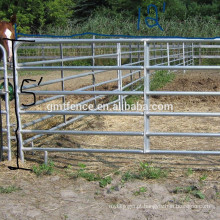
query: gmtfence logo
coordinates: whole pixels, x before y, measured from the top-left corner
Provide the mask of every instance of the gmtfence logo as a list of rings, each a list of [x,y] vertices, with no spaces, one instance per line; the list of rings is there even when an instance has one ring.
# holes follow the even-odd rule
[[[137,102],[133,104],[129,104],[125,102],[124,102],[123,106],[117,103],[111,105],[105,104],[97,104],[96,106],[93,104],[79,104],[81,103],[76,104],[72,104],[69,102],[61,104],[48,104],[47,106],[47,110],[48,112],[57,111],[70,111],[68,110],[75,111],[92,111],[96,110],[111,111],[122,111],[120,110],[127,111],[173,111],[174,109],[172,104],[149,104],[151,105],[143,104]]]

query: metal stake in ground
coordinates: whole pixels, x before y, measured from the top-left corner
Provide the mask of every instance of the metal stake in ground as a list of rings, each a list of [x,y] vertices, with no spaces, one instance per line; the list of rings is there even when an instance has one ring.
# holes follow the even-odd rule
[[[2,128],[3,130],[2,125],[2,118],[1,103],[1,95],[0,97],[0,162],[3,161],[3,131]]]

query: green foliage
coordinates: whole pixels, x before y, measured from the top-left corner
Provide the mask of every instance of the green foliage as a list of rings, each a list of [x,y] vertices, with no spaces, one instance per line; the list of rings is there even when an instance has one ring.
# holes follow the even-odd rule
[[[69,6],[73,2],[70,0],[64,0],[66,1],[58,0],[46,0],[48,1],[34,0],[21,1],[11,0],[6,0],[4,1],[0,1],[0,7],[2,10],[0,13],[0,19],[8,21],[13,13],[17,15],[18,32],[27,33],[32,33],[39,34],[44,29],[46,25],[51,26],[63,25],[64,26],[68,23],[70,15],[73,12],[69,10]]]
[[[78,165],[83,171],[86,167],[86,165],[82,163],[78,163]]]
[[[111,34],[160,36],[211,37],[219,36],[219,31],[215,23],[219,24],[220,16],[220,0],[209,1],[185,0],[159,0],[155,2],[154,0],[139,0],[135,1],[129,0],[74,0],[48,0],[44,1],[36,0],[19,1],[15,0],[0,1],[1,12],[0,10],[0,19],[9,21],[12,14],[17,14],[18,32],[40,34],[44,33],[51,34],[54,32],[58,32],[65,36],[68,31],[73,34],[91,31],[106,34]],[[163,33],[158,27],[150,28],[146,26],[145,21],[146,16],[155,18],[155,10],[151,7],[149,15],[146,8],[151,4],[157,5],[159,21],[164,30]],[[141,17],[140,30],[137,31],[138,8],[141,7]],[[166,3],[165,12],[162,11],[164,1]],[[201,18],[201,22],[198,22],[199,18]],[[196,22],[196,26],[192,24]],[[203,27],[201,30],[201,23]]]
[[[169,71],[162,70],[158,70],[160,71],[156,71],[155,75],[154,73],[152,80],[151,78],[150,86],[150,90],[153,91],[159,89],[157,88],[162,88],[164,86],[169,82],[170,82],[175,78],[175,74],[171,73],[167,72]]]
[[[202,182],[206,180],[208,176],[205,174],[199,178],[199,181]]]
[[[77,165],[81,168],[77,171],[76,177],[80,177],[86,179],[88,181],[99,181],[101,179],[100,176],[93,173],[90,173],[85,171],[86,165],[82,163],[80,163]]]
[[[205,198],[205,196],[196,186],[192,185],[193,186],[181,187],[176,187],[176,189],[172,192],[176,194],[179,193],[185,193],[190,194],[198,198],[203,199]]]
[[[220,192],[216,192],[216,199],[220,199]]]
[[[138,8],[141,7],[144,1],[142,0],[135,0],[137,1],[129,0],[109,0],[109,4],[112,12],[112,14],[119,14],[117,13],[123,14],[123,16],[127,17],[127,16],[131,17],[139,15],[138,14]]]
[[[109,6],[108,1],[106,0],[92,0],[94,1],[88,0],[78,0],[74,1],[76,2],[75,6],[71,8],[75,11],[74,12],[71,18],[76,19],[77,17],[77,22],[83,22],[87,20],[91,15],[94,11],[101,7],[106,6],[104,7]]]
[[[142,163],[140,163],[139,178],[142,179],[157,179],[165,177],[167,177],[168,172],[165,170],[160,169],[162,168],[158,168],[151,166],[147,163],[140,162]]]
[[[75,5],[72,0],[64,0],[66,1],[60,0],[47,0],[45,4],[45,10],[44,8],[46,15],[45,20],[45,25],[49,26],[50,29],[53,26],[65,26],[70,22],[69,20],[73,13],[73,11],[71,8]]]
[[[140,180],[147,179],[157,179],[165,177],[167,177],[168,171],[164,170],[163,170],[160,168],[158,168],[151,166],[147,163],[144,163],[142,162],[141,161],[139,170],[136,172],[134,172],[128,171],[123,174],[121,179],[122,181],[122,183],[136,179],[142,179]]]
[[[108,177],[102,178],[99,182],[99,186],[103,188],[109,184],[111,184],[112,179],[109,175]]]
[[[178,0],[167,0],[166,3],[167,3],[166,7],[165,14],[166,19],[175,19],[183,21],[184,20],[187,18],[187,12],[186,3],[184,1]]]
[[[133,173],[130,172],[132,171],[129,171],[125,172],[122,176],[121,180],[123,181],[121,182],[125,182],[130,181],[136,178],[137,176]]]
[[[11,193],[17,191],[22,189],[19,187],[14,186],[10,186],[4,187],[0,186],[0,193],[5,193],[6,194]]]
[[[87,180],[88,181],[96,181],[100,179],[100,177],[95,175],[96,174],[90,173],[88,173],[84,171],[79,171],[78,173],[78,177],[81,177]]]
[[[126,104],[130,106],[136,102],[136,101],[140,99],[140,96],[128,96],[126,99]]]
[[[186,174],[188,176],[192,175],[193,173],[193,172],[192,168],[188,168]]]
[[[139,190],[134,192],[134,196],[135,194],[136,196],[141,194],[142,193],[146,192],[148,190],[144,187],[140,187]]]
[[[42,164],[38,166],[34,165],[32,168],[33,172],[38,176],[45,175],[51,175],[53,173],[54,169],[54,164],[51,160],[48,164]]]

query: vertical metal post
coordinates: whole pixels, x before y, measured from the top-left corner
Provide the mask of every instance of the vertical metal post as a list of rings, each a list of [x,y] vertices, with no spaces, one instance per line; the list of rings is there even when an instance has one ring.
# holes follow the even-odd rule
[[[0,96],[0,162],[3,161],[3,131],[2,122],[2,118],[1,103],[1,94]]]
[[[161,61],[159,61],[163,63],[163,47],[161,42],[160,46],[161,50]]]
[[[186,42],[185,44],[185,66],[187,66],[189,62],[189,46]]]
[[[170,56],[169,43],[167,43],[167,61],[169,67],[170,65]],[[170,72],[170,71],[171,70],[167,71]]]
[[[45,59],[45,55],[44,46],[42,46],[42,55],[44,61]],[[42,65],[45,66],[45,64]]]
[[[140,43],[138,43],[138,62],[140,62]],[[141,78],[141,71],[139,71],[139,78]],[[140,66],[140,63],[139,64]]]
[[[144,42],[144,104],[147,108],[148,109],[144,111],[144,153],[149,152],[150,150],[150,138],[148,134],[149,134],[150,128],[150,116],[147,116],[146,113],[149,113],[150,103],[150,96],[146,93],[149,93],[150,89],[150,72],[149,68],[150,64],[150,45],[145,40]]]
[[[130,43],[129,48],[130,51],[129,56],[129,61],[131,65],[132,62],[132,47]],[[130,76],[130,82],[133,82],[133,77],[132,70],[130,70],[131,75]],[[133,83],[131,86],[131,90],[133,90]]]
[[[178,44],[175,43],[174,46],[175,44],[175,65],[178,65],[178,60],[179,56],[178,51]]]
[[[185,43],[183,41],[183,66],[185,66]],[[183,72],[185,73],[187,71],[184,70]]]
[[[15,42],[13,48],[14,46],[14,52],[13,56],[14,62],[14,81],[15,99],[15,112],[17,119],[17,129],[16,134],[18,139],[19,147],[18,151],[21,161],[24,162],[23,144],[23,140],[21,130],[22,132],[22,127],[20,111],[20,105],[19,94],[20,90],[18,76],[17,65],[18,67],[17,61],[18,61],[17,57],[17,53],[18,45],[22,43],[18,42]]]
[[[200,66],[202,62],[201,55],[201,43],[199,43],[199,64]]]
[[[92,66],[95,66],[95,43],[93,42],[91,46],[92,54]],[[92,70],[92,77],[93,91],[97,90],[96,89],[96,85],[95,87],[96,82],[94,70]],[[95,109],[97,105],[96,95],[95,94],[94,99],[95,97],[94,104]],[[95,39],[95,35],[93,35],[93,39]]]
[[[156,44],[154,42],[154,60],[156,66]]]
[[[121,44],[119,43],[117,43],[117,66],[121,66]],[[121,70],[117,70],[118,78],[118,90],[121,91],[122,91],[122,72]],[[121,95],[118,96],[119,102],[119,108],[122,112],[123,110],[123,96]]]
[[[44,151],[44,164],[47,165],[48,163],[48,151]]]
[[[194,67],[194,43],[192,43],[192,64]]]
[[[10,124],[10,114],[9,101],[9,97],[8,80],[7,67],[7,63],[6,52],[4,48],[0,45],[1,48],[3,52],[3,56],[4,72],[4,86],[6,94],[5,95],[5,103],[6,119],[7,136],[8,158],[8,160],[11,160],[11,141]]]
[[[61,86],[63,92],[65,90],[64,79],[64,72],[62,68],[61,72],[61,79],[62,77]],[[63,60],[63,46],[61,42],[60,47],[60,58]],[[62,103],[64,107],[65,101],[65,96],[62,97]],[[63,115],[63,120],[65,124],[66,122],[66,115]],[[63,62],[62,60],[61,62],[61,66],[63,67]]]

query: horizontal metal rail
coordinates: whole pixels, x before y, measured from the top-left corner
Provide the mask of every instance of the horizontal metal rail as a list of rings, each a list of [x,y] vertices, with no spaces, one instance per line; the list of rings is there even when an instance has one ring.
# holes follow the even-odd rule
[[[34,91],[28,91],[35,94],[36,95],[59,95],[57,94],[64,95],[143,95],[144,93],[143,91],[118,91],[120,90],[112,91],[81,91],[77,90],[69,91],[36,91],[32,90]],[[179,95],[194,96],[192,95],[199,96],[219,96],[220,94],[220,92],[194,92],[188,91],[184,92],[174,91],[150,91],[145,93],[147,94],[148,95],[165,95],[163,96],[170,95]],[[24,95],[28,95],[28,93],[21,93]]]
[[[44,46],[46,45],[40,46],[31,45],[29,46],[22,46],[18,48],[22,50],[27,49],[59,49],[59,46],[55,46],[49,45],[51,46]],[[63,49],[91,49],[91,46],[89,45],[85,45],[75,46],[73,45],[69,46],[65,46],[64,44]],[[202,44],[200,45],[194,45],[194,48],[209,48],[207,49],[214,48],[220,48],[220,45],[206,45]],[[96,48],[99,49],[108,48],[113,49],[117,47],[113,44],[114,45],[96,45]],[[160,49],[161,50],[167,50],[165,49],[161,49],[161,46],[156,44],[155,47],[154,45],[150,45],[150,48],[153,48],[152,51],[156,50],[154,48],[154,47]],[[129,48],[129,45],[121,45],[122,49],[125,48]],[[182,47],[182,45],[180,43],[179,46],[174,47],[174,49],[177,49]],[[131,48],[137,48],[137,45],[131,45]],[[140,48],[143,48],[143,45],[140,45]],[[166,47],[163,45],[162,43],[162,47]],[[189,47],[190,49],[190,46]]]
[[[55,70],[53,71],[60,70],[143,70],[143,66],[128,66],[122,65],[124,66],[45,66],[44,69],[45,71],[50,70]],[[29,66],[27,67],[18,67],[15,69],[20,70],[42,70],[42,67],[33,67]]]
[[[193,43],[220,42],[220,38],[204,39],[197,39],[177,38],[143,38],[139,39],[135,38],[125,39],[66,39],[42,38],[19,38],[19,40],[30,41],[35,41],[35,43],[44,44],[48,43],[55,44],[55,43],[60,44],[61,42],[66,44],[69,43],[139,43],[143,42],[152,43],[179,43],[188,42]],[[22,42],[22,44],[26,43],[27,42]],[[21,44],[19,41],[17,44]]]
[[[55,70],[53,71],[60,70],[103,70],[142,70],[145,68],[142,66],[128,66],[122,65],[124,66],[65,66],[61,67],[49,66],[44,67],[44,70]],[[219,70],[220,68],[220,66],[146,66],[146,69],[153,70],[158,70],[162,69],[167,70]],[[41,67],[18,67],[15,69],[20,70],[40,70],[43,68]]]
[[[69,148],[38,148],[36,147],[34,148],[27,147],[22,150],[24,151],[39,151],[58,152],[77,152],[96,153],[114,153],[141,154],[169,154],[192,155],[220,155],[220,151],[192,151],[168,150],[150,150],[145,152],[142,150],[128,150],[130,149],[125,150],[121,149],[122,150],[116,149],[95,149]]]
[[[142,112],[124,112],[118,111],[120,112],[103,111],[52,111],[54,112],[46,111],[21,111],[20,114],[35,114],[39,115],[43,114],[52,115],[102,115],[119,116],[127,116],[125,115],[132,116],[142,116],[145,114]]]
[[[57,94],[64,95],[97,95],[143,95],[144,93],[145,92],[139,91],[118,91],[120,90],[112,91],[81,91],[77,90],[71,91],[41,91],[31,90],[28,92],[34,93],[36,95],[59,95]],[[21,93],[20,91],[20,94],[25,95],[30,95],[27,93]]]
[[[32,110],[34,111],[22,111],[19,113],[24,114],[35,114],[39,115],[43,114],[52,115],[94,115],[107,115],[118,116],[122,115],[135,116],[143,116],[144,112],[123,111],[116,112],[110,111],[64,111],[66,110],[60,111],[52,111],[54,112],[46,111],[36,111]],[[176,116],[199,117],[220,117],[220,113],[212,112],[214,113],[192,112],[146,112],[145,115],[148,116]]]
[[[77,135],[105,135],[122,136],[142,136],[144,135],[143,132],[126,132],[114,131],[116,132],[110,131],[85,131],[67,130],[61,130],[63,131],[58,130],[54,131],[50,130],[21,130],[21,133],[30,134],[30,133],[43,134],[64,134],[68,135],[72,134]]]

